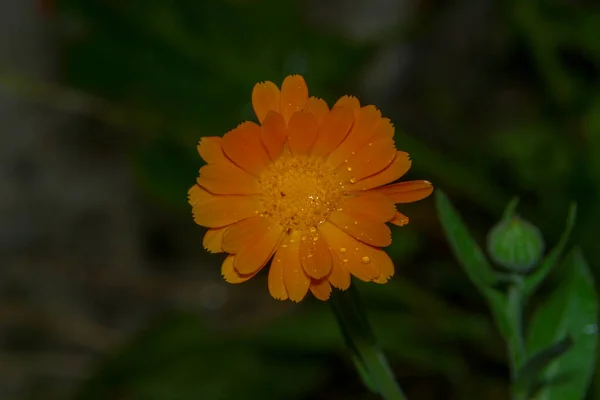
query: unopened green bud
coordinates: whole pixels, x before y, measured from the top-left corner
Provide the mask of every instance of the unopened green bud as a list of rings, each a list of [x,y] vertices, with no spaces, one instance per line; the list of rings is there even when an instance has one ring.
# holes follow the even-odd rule
[[[518,272],[526,272],[536,265],[542,256],[544,249],[544,243],[541,233],[538,228],[528,221],[522,219],[511,212],[512,215],[505,215],[505,218],[493,227],[488,236],[488,250],[493,261],[505,268]]]

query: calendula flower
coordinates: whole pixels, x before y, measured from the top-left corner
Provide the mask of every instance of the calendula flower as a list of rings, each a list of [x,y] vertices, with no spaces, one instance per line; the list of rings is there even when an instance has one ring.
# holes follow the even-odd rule
[[[222,266],[222,274],[228,283],[239,283],[249,280],[271,261],[268,273],[268,287],[273,298],[298,302],[310,291],[319,299],[328,300],[333,286],[344,291],[349,287],[352,275],[364,281],[386,283],[394,273],[394,266],[390,258],[381,248],[391,244],[391,233],[387,223],[402,226],[408,224],[408,218],[396,210],[395,204],[413,202],[427,197],[434,190],[428,181],[409,181],[383,186],[397,180],[409,170],[411,163],[408,153],[395,149],[393,124],[374,106],[361,106],[355,97],[346,96],[339,99],[331,110],[323,99],[309,97],[305,80],[297,74],[284,79],[281,90],[272,82],[259,83],[253,89],[252,102],[259,124],[245,121],[222,137],[203,137],[199,143],[198,151],[207,164],[201,168],[197,182],[188,192],[196,224],[209,228],[202,243],[208,251],[228,253]]]

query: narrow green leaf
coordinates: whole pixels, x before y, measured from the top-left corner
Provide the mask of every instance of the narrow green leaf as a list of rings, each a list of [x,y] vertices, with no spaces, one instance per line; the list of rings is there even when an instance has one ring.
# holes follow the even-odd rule
[[[500,282],[497,274],[492,268],[481,249],[469,233],[460,216],[444,193],[439,188],[436,192],[436,206],[441,223],[452,250],[455,256],[473,283],[485,297],[491,310],[496,324],[502,335],[507,341],[516,343],[518,339],[518,333],[507,317],[508,300],[506,295],[495,288]]]
[[[550,272],[561,256],[568,241],[576,220],[576,212],[577,208],[575,203],[572,203],[569,209],[565,229],[557,245],[547,256],[539,267],[526,278],[524,288],[525,299],[531,296]]]
[[[512,218],[515,214],[516,213],[516,209],[520,200],[519,197],[514,197],[505,208],[502,219],[504,220],[508,220]]]
[[[458,213],[450,202],[448,198],[439,188],[436,192],[436,205],[441,224],[455,256],[458,260],[471,280],[483,294],[487,294],[492,286],[496,283],[496,276],[484,254],[471,236]]]
[[[538,386],[540,382],[538,378],[550,363],[555,360],[566,352],[572,347],[573,343],[572,339],[567,336],[549,347],[544,349],[533,355],[517,373],[515,385],[518,391],[523,394],[525,398],[531,398],[534,392],[541,387]]]
[[[528,338],[528,349],[530,353],[534,353],[550,346],[566,336],[572,337],[574,345],[566,354],[551,363],[545,370],[540,379],[554,384],[542,388],[537,399],[544,400],[583,399],[586,392],[593,370],[596,358],[597,338],[598,299],[595,291],[593,279],[583,255],[579,249],[575,249],[568,256],[563,264],[565,270],[565,276],[559,286],[536,312],[532,320]],[[569,378],[557,382],[561,376]]]

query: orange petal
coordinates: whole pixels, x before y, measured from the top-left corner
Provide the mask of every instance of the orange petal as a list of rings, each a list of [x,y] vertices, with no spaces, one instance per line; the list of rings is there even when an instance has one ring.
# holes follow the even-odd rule
[[[304,111],[300,111],[295,113],[294,113],[290,119],[288,126],[289,144],[290,149],[295,155],[307,154],[316,140],[318,125],[316,117],[311,113]]]
[[[284,270],[283,275],[285,287],[287,291],[290,300],[297,302],[301,301],[306,295],[309,289],[310,283],[311,280],[302,267],[299,252],[301,236],[300,232],[294,231],[281,243],[282,251],[281,257],[284,264]]]
[[[192,210],[195,222],[200,225],[211,228],[223,227],[244,219],[254,216],[263,208],[260,197],[256,196],[211,196],[195,203]]]
[[[377,127],[381,120],[381,113],[375,106],[364,106],[356,114],[355,122],[350,132],[344,140],[329,156],[327,160],[328,165],[335,167],[340,165],[354,153],[367,144],[371,139],[375,132]]]
[[[266,150],[263,146],[261,138],[261,127],[253,122],[244,122],[234,129],[225,134],[222,140],[223,150],[228,157],[236,164],[248,172],[257,176],[267,167],[270,162],[269,156]]]
[[[251,242],[246,243],[236,255],[234,266],[237,271],[241,274],[248,274],[255,273],[259,270],[269,261],[276,249],[283,235],[283,229],[279,225],[275,225],[269,230],[260,236],[254,235]]]
[[[411,163],[408,153],[400,151],[399,150],[391,164],[381,171],[371,176],[359,181],[354,184],[348,185],[347,189],[355,191],[365,190],[385,185],[398,179],[406,173],[410,169]]]
[[[410,181],[402,182],[378,188],[374,190],[383,194],[391,199],[396,203],[408,203],[418,201],[427,197],[433,192],[433,187],[430,182],[423,180],[418,180],[416,181]]]
[[[339,106],[344,106],[349,108],[353,110],[357,110],[360,109],[360,103],[359,101],[356,97],[347,95],[342,97],[335,103],[334,107]]]
[[[197,147],[199,153],[206,163],[220,163],[228,161],[225,156],[222,149],[222,138],[218,137],[202,137]]]
[[[347,182],[355,182],[377,173],[386,168],[394,160],[397,151],[393,139],[382,139],[370,143],[359,150],[340,166],[339,173],[340,178]]]
[[[326,102],[322,99],[314,97],[310,97],[305,104],[304,111],[311,113],[316,117],[318,123],[320,123],[325,115],[329,112],[329,108]]]
[[[389,246],[391,243],[391,232],[388,226],[384,223],[371,218],[364,214],[341,211],[334,211],[329,216],[328,220],[348,234],[365,243],[375,246]]]
[[[324,301],[328,300],[331,294],[331,286],[327,279],[323,279],[321,280],[312,280],[310,286],[310,290],[315,297],[320,300]]]
[[[282,116],[278,112],[270,111],[262,123],[261,138],[264,145],[270,158],[274,161],[279,158],[279,157],[283,151],[287,137],[287,128],[286,123]]]
[[[271,220],[261,216],[257,215],[238,222],[228,227],[223,236],[222,246],[225,251],[229,253],[237,253],[255,237],[263,239],[261,238],[265,235],[272,229],[276,228],[275,224]]]
[[[387,282],[394,274],[395,270],[394,265],[391,259],[388,254],[384,251],[380,249],[376,248],[370,248],[369,257],[371,261],[377,268],[380,272],[380,274],[374,281],[374,282],[382,284]]]
[[[354,117],[350,108],[342,106],[338,106],[333,108],[328,114],[324,116],[322,121],[319,127],[317,139],[312,149],[311,154],[324,157],[328,155],[341,143],[348,133],[353,123]]]
[[[203,247],[207,250],[212,253],[218,253],[223,252],[223,235],[228,227],[221,228],[208,229],[203,239]]]
[[[213,195],[201,187],[197,184],[196,184],[190,188],[188,192],[188,203],[192,206],[203,200],[205,200],[213,196]]]
[[[235,270],[234,266],[234,262],[235,256],[233,255],[228,255],[224,261],[222,265],[221,272],[226,282],[234,284],[242,283],[252,278],[257,273],[247,274],[241,274]]]
[[[279,300],[285,300],[289,298],[284,283],[284,271],[287,254],[286,255],[287,250],[280,245],[272,260],[268,276],[268,283],[269,291],[272,297]]]
[[[390,221],[394,216],[396,212],[396,209],[392,200],[382,194],[375,192],[364,192],[351,196],[345,197],[341,207],[343,211],[346,211],[352,213],[362,213],[378,221],[385,222]]]
[[[393,139],[395,134],[395,129],[390,119],[386,118],[381,118],[381,119],[371,139],[373,141],[386,138]]]
[[[290,75],[284,79],[281,88],[280,109],[282,115],[287,123],[290,119],[294,113],[303,109],[308,99],[308,89],[304,78],[300,75]]]
[[[363,281],[372,281],[380,276],[380,272],[374,264],[370,262],[370,258],[367,259],[370,247],[348,235],[330,222],[327,221],[319,225],[319,230],[327,243],[333,256],[333,266],[332,273],[329,278],[330,282],[335,286],[348,284],[340,289],[345,289],[350,285],[349,279],[346,281],[344,276],[339,283],[332,280],[332,274],[342,275],[340,269],[345,270]]]
[[[300,244],[300,257],[303,268],[307,275],[315,279],[320,279],[328,275],[331,270],[331,255],[328,246],[318,233],[310,233],[302,236]]]
[[[252,94],[252,104],[256,115],[260,123],[262,123],[269,111],[279,112],[280,110],[279,106],[280,100],[280,90],[273,82],[267,81],[263,83],[258,83],[254,86]]]
[[[400,226],[404,226],[408,224],[409,222],[409,218],[403,214],[398,212],[396,212],[394,216],[389,222],[395,225]]]
[[[349,288],[351,281],[350,274],[343,264],[343,259],[339,259],[338,257],[332,257],[332,266],[330,274],[328,277],[328,279],[331,285],[341,290],[345,290]]]
[[[200,174],[197,180],[198,184],[212,193],[217,194],[260,194],[260,187],[257,178],[232,164],[208,164],[200,168]]]

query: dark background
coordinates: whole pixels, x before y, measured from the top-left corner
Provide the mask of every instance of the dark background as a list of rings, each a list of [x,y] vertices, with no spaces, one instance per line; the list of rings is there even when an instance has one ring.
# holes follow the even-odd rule
[[[271,299],[264,274],[240,286],[227,285],[220,276],[221,255],[208,255],[201,246],[204,230],[194,224],[185,197],[202,163],[194,148],[201,136],[220,135],[253,115],[249,97],[254,83],[267,79],[279,83],[290,73],[303,73],[312,93],[331,103],[344,94],[356,94],[363,104],[375,104],[396,123],[396,146],[411,153],[413,167],[405,179],[427,179],[450,195],[481,244],[512,195],[521,196],[520,213],[541,228],[549,248],[555,244],[563,228],[569,202],[576,200],[580,210],[573,241],[581,245],[596,277],[599,272],[598,226],[600,222],[600,6],[593,0],[399,0],[264,1],[241,0],[1,0],[0,17],[0,399],[162,400],[215,399],[371,399],[347,357],[328,305],[310,298],[298,305]],[[485,304],[450,254],[431,199],[399,208],[412,219],[407,227],[393,229],[394,244],[388,248],[398,272],[388,285],[358,284],[377,334],[409,399],[506,399],[508,376],[504,346],[491,322]],[[592,385],[590,398],[600,398],[599,376]]]

